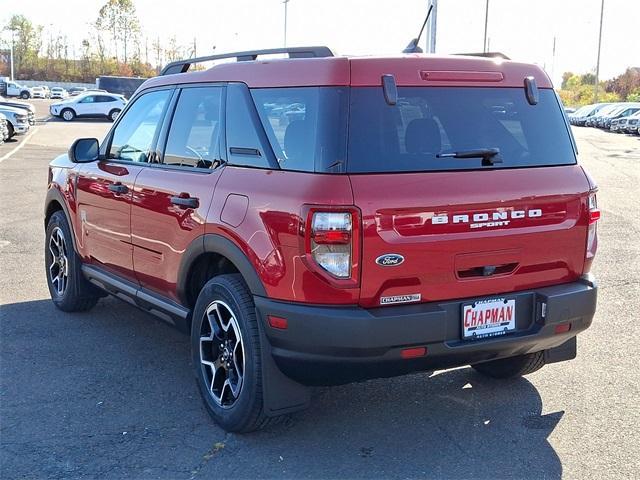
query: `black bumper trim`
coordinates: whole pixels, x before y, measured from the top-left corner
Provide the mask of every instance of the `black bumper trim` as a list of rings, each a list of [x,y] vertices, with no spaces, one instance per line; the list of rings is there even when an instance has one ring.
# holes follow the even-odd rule
[[[591,277],[585,277],[576,282],[524,291],[451,301],[366,309],[357,306],[335,307],[282,302],[256,296],[254,300],[276,363],[284,373],[301,382],[328,384],[343,383],[356,380],[397,375],[412,371],[454,367],[559,347],[590,326],[595,312],[597,293],[597,286]],[[507,297],[516,299],[516,331],[508,335],[469,341],[461,340],[461,305],[478,298]],[[406,361],[400,357],[400,350],[413,346],[427,346],[427,356]],[[269,327],[266,321],[267,314],[288,319],[288,329],[280,330]],[[555,324],[571,322],[571,329],[568,333],[555,334]]]

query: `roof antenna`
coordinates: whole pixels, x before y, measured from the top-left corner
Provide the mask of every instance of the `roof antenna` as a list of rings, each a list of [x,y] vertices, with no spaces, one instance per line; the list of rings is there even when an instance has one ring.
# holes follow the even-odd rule
[[[423,53],[423,51],[418,45],[420,39],[429,18],[434,5],[432,3],[429,7],[426,17],[418,35],[417,38],[412,39],[408,45],[403,51],[403,53]]]

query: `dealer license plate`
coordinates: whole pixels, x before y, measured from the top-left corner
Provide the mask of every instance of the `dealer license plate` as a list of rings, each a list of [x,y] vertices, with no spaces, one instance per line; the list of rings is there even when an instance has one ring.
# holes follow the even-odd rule
[[[515,299],[493,298],[472,303],[463,306],[462,316],[463,336],[464,339],[477,339],[507,334],[516,329],[515,316]]]

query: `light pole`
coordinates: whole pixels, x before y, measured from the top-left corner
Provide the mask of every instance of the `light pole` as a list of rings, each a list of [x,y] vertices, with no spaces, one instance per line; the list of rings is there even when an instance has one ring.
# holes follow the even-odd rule
[[[488,26],[489,1],[490,0],[486,0],[485,16],[484,35],[483,49],[483,53],[486,53],[488,48],[487,40]]]
[[[437,18],[437,12],[438,0],[430,0],[430,3],[433,7],[429,18],[428,27],[428,34],[426,39],[427,43],[427,47],[426,51],[430,53],[435,53],[436,47],[436,40]]]
[[[287,7],[290,0],[283,0],[284,8],[284,45],[285,49],[287,45],[287,15],[288,11]]]
[[[601,47],[602,35],[603,17],[604,7],[604,0],[602,0],[601,3],[600,21],[598,45],[597,60],[595,77],[594,98],[594,103],[598,103],[599,76],[600,62]]]
[[[14,32],[15,31],[11,30],[11,36],[10,57],[10,73],[11,81],[14,81]]]

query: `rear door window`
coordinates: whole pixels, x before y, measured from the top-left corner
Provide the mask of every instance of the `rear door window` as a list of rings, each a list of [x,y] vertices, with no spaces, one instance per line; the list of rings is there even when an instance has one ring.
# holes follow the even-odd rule
[[[577,162],[562,111],[552,90],[541,89],[539,104],[531,105],[527,102],[523,88],[411,87],[399,87],[397,105],[389,105],[385,102],[382,89],[378,87],[352,88],[350,106],[348,160],[347,171],[355,173],[409,171],[433,171],[484,168],[481,158],[454,158],[450,155],[476,150],[497,149],[502,163],[495,163],[489,168],[500,168],[572,164]]]

